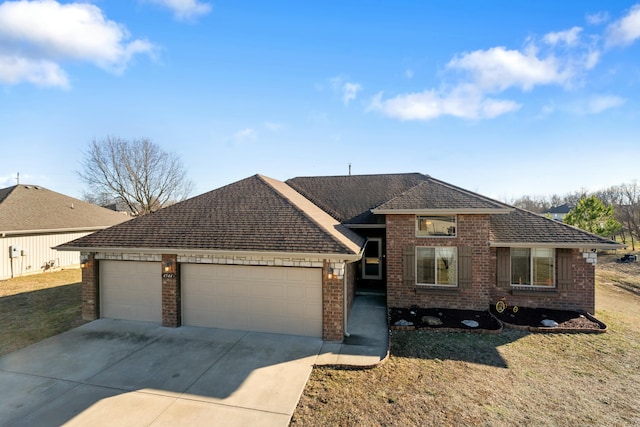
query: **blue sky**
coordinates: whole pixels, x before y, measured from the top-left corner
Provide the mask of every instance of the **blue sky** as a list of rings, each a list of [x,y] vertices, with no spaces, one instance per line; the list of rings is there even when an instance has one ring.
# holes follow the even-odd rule
[[[353,174],[420,172],[485,195],[508,200],[517,196],[562,194],[582,189],[595,190],[636,180],[640,173],[640,1],[377,1],[271,1],[146,0],[74,2],[42,0],[0,2],[0,187],[12,186],[19,171],[22,183],[36,184],[79,198],[84,188],[76,173],[89,143],[109,135],[129,139],[148,137],[167,151],[178,152],[196,185],[195,195],[257,173],[284,180],[293,176],[346,175],[351,162]]]

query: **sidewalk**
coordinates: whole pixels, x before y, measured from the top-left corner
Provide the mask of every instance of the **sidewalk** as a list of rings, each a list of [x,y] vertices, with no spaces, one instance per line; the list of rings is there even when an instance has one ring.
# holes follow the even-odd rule
[[[339,365],[366,368],[372,368],[385,361],[388,356],[389,346],[386,301],[385,296],[367,295],[356,295],[347,325],[347,334],[342,343],[324,342],[316,361],[315,366]]]

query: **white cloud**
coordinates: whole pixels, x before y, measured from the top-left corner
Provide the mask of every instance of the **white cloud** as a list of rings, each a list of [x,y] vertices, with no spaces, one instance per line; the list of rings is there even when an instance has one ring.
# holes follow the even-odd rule
[[[284,125],[282,123],[266,121],[265,123],[264,121],[264,125],[269,131],[273,132],[276,132],[281,130],[284,129]]]
[[[603,23],[608,21],[610,18],[609,14],[606,12],[597,12],[595,13],[586,15],[586,21],[591,25],[599,25]]]
[[[207,3],[202,3],[197,0],[145,0],[151,3],[170,9],[173,13],[175,18],[179,20],[187,20],[194,19],[207,14],[212,10],[211,5]]]
[[[591,114],[597,114],[609,109],[617,107],[623,105],[626,101],[625,99],[618,96],[610,95],[602,95],[598,96],[595,96],[590,99],[587,104],[587,112]]]
[[[43,60],[33,60],[17,56],[7,56],[0,54],[0,82],[11,84],[16,84],[25,81],[40,86],[68,88],[69,82],[66,73],[54,62]]]
[[[471,81],[481,89],[487,91],[503,91],[511,87],[518,87],[525,91],[531,90],[535,85],[560,84],[567,84],[572,76],[571,70],[562,67],[561,63],[552,55],[542,58],[538,58],[536,49],[530,45],[525,53],[515,50],[509,50],[503,47],[496,47],[485,50],[480,50],[464,54],[451,60],[446,66],[451,69],[459,69],[469,73]]]
[[[341,95],[343,103],[346,106],[352,101],[356,99],[358,92],[362,90],[362,86],[358,83],[353,82],[345,81],[345,78],[341,76],[338,76],[331,79],[330,80],[333,90]]]
[[[582,28],[575,26],[568,30],[557,32],[552,32],[547,34],[543,37],[543,41],[549,45],[554,46],[563,43],[569,46],[574,46],[578,43],[580,35]]]
[[[68,87],[68,80],[59,63],[68,60],[76,60],[89,62],[107,70],[118,73],[123,71],[133,56],[143,53],[153,54],[155,48],[150,42],[138,39],[129,41],[130,35],[124,26],[106,18],[101,10],[95,5],[83,3],[74,3],[62,4],[52,0],[38,1],[11,1],[0,4],[0,55],[4,66],[0,76],[0,81],[7,83],[29,82],[42,85]]]
[[[235,133],[233,137],[236,142],[241,143],[243,142],[255,140],[257,138],[257,134],[254,129],[250,128],[245,128]]]
[[[465,87],[459,87],[450,93],[440,93],[434,90],[427,90],[422,92],[399,95],[393,98],[382,100],[382,92],[376,95],[369,105],[369,110],[378,110],[390,117],[402,120],[429,120],[448,115],[460,118],[471,119],[480,119],[493,118],[506,113],[518,110],[521,106],[513,101],[489,98],[485,97],[470,86]]]
[[[619,20],[614,22],[607,27],[605,42],[605,45],[609,47],[627,45],[632,43],[640,37],[640,4],[635,4],[630,10],[628,14]]]
[[[343,86],[343,104],[348,105],[350,101],[354,100],[356,98],[357,94],[362,88],[361,84],[356,83],[346,82]]]

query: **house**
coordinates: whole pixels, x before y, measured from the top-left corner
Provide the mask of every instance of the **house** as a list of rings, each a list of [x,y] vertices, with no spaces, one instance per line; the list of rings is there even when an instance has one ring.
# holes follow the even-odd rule
[[[552,207],[547,210],[543,212],[543,215],[548,215],[553,219],[559,221],[564,221],[564,218],[574,207],[566,203],[561,205]]]
[[[20,184],[0,190],[0,280],[31,273],[35,273],[66,266],[79,265],[80,252],[58,252],[53,247],[125,221],[127,217],[109,210],[46,189],[40,186]]]
[[[514,305],[594,311],[594,271],[598,250],[620,247],[617,243],[527,211],[516,208],[419,173],[400,174],[293,178],[285,182],[256,175],[158,211],[59,246],[60,250],[82,251],[83,265],[83,315],[87,320],[103,317],[150,321],[169,326],[192,325],[316,336],[333,341],[342,341],[351,304],[359,287],[386,293],[388,307],[418,306],[484,310],[504,296]]]

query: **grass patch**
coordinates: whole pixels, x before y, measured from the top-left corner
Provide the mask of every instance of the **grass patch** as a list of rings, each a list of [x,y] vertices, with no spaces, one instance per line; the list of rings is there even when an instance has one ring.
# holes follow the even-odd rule
[[[291,425],[486,425],[496,426],[525,425],[555,426],[594,425],[640,425],[637,403],[640,399],[640,296],[612,284],[609,274],[613,274],[617,281],[624,282],[630,279],[615,274],[619,265],[612,261],[608,267],[602,268],[599,258],[596,291],[597,311],[595,315],[609,326],[606,334],[538,334],[508,329],[499,335],[397,331],[391,336],[391,356],[387,363],[373,370],[359,371],[324,368],[314,369],[292,418]]]
[[[24,276],[0,282],[0,350],[0,356],[27,346],[85,323],[81,317],[81,274],[79,269],[71,269],[55,272]]]

